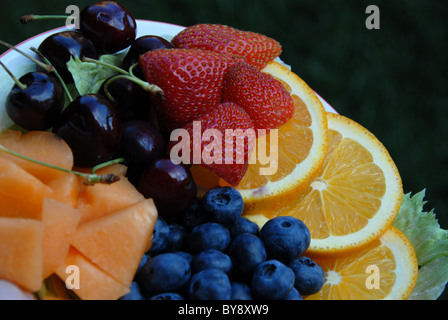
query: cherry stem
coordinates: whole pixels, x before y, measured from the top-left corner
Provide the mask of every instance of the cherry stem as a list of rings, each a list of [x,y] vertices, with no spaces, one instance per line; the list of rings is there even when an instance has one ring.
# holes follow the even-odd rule
[[[139,64],[138,62],[136,63],[131,66],[130,66],[129,70],[129,74],[134,77],[136,76],[134,75],[133,71]]]
[[[51,72],[54,70],[53,66],[43,63],[35,58],[27,54],[21,50],[12,45],[1,40],[0,39],[0,44],[4,45],[5,46],[18,52],[38,65],[42,68],[46,70],[47,72]]]
[[[84,183],[87,185],[93,185],[97,183],[111,184],[119,180],[121,178],[118,176],[113,174],[109,174],[99,175],[94,173],[96,170],[114,163],[124,162],[124,158],[121,158],[106,162],[97,166],[92,169],[92,173],[89,174],[60,167],[53,165],[25,156],[14,151],[0,144],[0,150],[9,154],[30,162],[41,165],[57,170],[68,173],[74,174],[86,180]]]
[[[53,73],[54,73],[59,80],[70,102],[74,101],[73,100],[73,98],[70,93],[64,81],[57,70],[52,66],[51,62],[40,52],[36,48],[32,47],[29,49],[31,50],[37,54],[44,62],[53,67]]]
[[[61,19],[66,19],[70,16],[66,15],[42,15],[28,14],[20,17],[20,22],[23,24],[27,24],[34,21],[41,20]]]
[[[15,83],[21,90],[24,90],[28,87],[24,84],[12,74],[12,73],[0,60],[0,63],[1,65],[8,74],[12,79]]]
[[[121,74],[114,77],[109,80],[109,82],[116,79],[120,78],[124,78],[134,82],[142,87],[146,91],[161,99],[164,99],[164,94],[162,89],[156,85],[147,82],[140,79],[132,74],[132,70],[129,72],[122,69],[114,65],[97,60],[92,58],[84,57],[83,60],[85,62],[89,62],[98,64],[103,66],[108,67],[116,71]],[[106,83],[105,90],[108,95],[110,94],[107,91],[108,83]],[[134,66],[130,67],[133,68]]]
[[[110,94],[109,89],[109,85],[114,81],[117,76],[115,76],[107,80],[106,81],[104,84],[104,91],[106,95],[109,100],[115,103],[116,99]]]
[[[99,164],[92,168],[91,173],[92,174],[93,174],[98,170],[102,168],[106,167],[113,164],[120,163],[124,163],[126,161],[125,158],[118,158],[113,160],[112,160]]]
[[[117,66],[98,60],[86,57],[83,57],[83,62],[88,62],[93,63],[107,67],[115,71],[124,75],[129,75],[129,72],[128,72]]]

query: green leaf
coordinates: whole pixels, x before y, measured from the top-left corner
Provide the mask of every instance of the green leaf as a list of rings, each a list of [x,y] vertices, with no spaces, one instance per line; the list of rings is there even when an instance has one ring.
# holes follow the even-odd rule
[[[426,190],[423,190],[411,197],[410,193],[404,195],[401,207],[398,213],[393,225],[402,231],[406,235],[413,245],[415,250],[419,266],[419,273],[417,282],[410,299],[419,300],[434,300],[438,298],[445,288],[448,281],[448,231],[441,228],[436,218],[434,211],[425,212],[423,208],[427,202],[424,199]]]
[[[78,57],[72,58],[67,63],[68,69],[73,77],[75,85],[79,94],[84,95],[90,93],[98,93],[99,90],[103,81],[117,73],[116,71],[110,68],[90,62],[83,62]],[[121,64],[121,59],[119,56],[111,55],[101,55],[99,61],[114,65],[119,67]]]

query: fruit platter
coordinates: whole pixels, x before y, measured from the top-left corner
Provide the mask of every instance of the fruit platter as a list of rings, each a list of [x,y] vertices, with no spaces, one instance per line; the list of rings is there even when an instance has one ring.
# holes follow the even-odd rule
[[[448,233],[439,226],[434,211],[425,212],[425,191],[404,194],[399,170],[384,145],[366,127],[339,113],[305,82],[281,56],[283,44],[254,30],[241,30],[221,24],[199,24],[188,26],[138,19],[117,1],[102,1],[83,8],[75,25],[67,25],[47,31],[17,45],[0,42],[5,48],[0,59],[0,299],[86,300],[435,300],[442,294],[448,281]],[[25,23],[39,23],[40,16],[22,16]]]

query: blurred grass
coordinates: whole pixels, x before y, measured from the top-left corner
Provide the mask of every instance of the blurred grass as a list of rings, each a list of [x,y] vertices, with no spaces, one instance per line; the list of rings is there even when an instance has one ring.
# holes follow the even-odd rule
[[[169,22],[186,26],[202,22],[227,24],[238,28],[260,32],[276,39],[283,44],[282,59],[317,92],[339,112],[355,120],[374,133],[390,152],[401,174],[405,191],[415,193],[426,188],[427,210],[434,208],[442,227],[448,230],[448,206],[446,198],[448,170],[448,150],[446,141],[448,129],[448,41],[448,5],[445,1],[427,0],[366,1],[360,0],[218,0],[208,1],[200,0],[128,1],[121,1],[137,18]],[[43,0],[25,0],[17,1],[1,0],[0,38],[14,44],[62,23],[57,21],[21,25],[17,18],[26,13],[49,14],[59,14],[64,12],[67,5],[76,3],[80,8],[95,1]],[[366,7],[373,4],[380,8],[380,30],[369,30],[365,27]]]

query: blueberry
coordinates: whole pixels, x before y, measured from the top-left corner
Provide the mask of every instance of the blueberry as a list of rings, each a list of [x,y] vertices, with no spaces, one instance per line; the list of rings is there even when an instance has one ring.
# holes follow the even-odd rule
[[[167,293],[163,293],[157,294],[151,297],[149,300],[184,300],[182,296],[177,293],[171,292]]]
[[[243,233],[250,233],[256,235],[258,235],[259,231],[259,226],[254,222],[244,217],[238,217],[236,221],[229,229],[231,236],[235,237],[236,236]]]
[[[184,227],[188,230],[191,230],[198,225],[199,225],[208,221],[206,217],[205,213],[202,207],[201,201],[197,198],[195,198],[187,209],[184,213],[182,217],[182,223]]]
[[[164,252],[175,252],[182,251],[184,248],[188,235],[188,231],[182,225],[178,224],[171,224],[167,227],[169,227],[169,236],[167,240],[167,244],[164,250]]]
[[[145,300],[141,292],[140,287],[136,281],[133,281],[130,286],[130,292],[119,299],[121,300]]]
[[[293,271],[295,275],[295,282],[294,286],[299,292],[305,295],[310,295],[319,292],[322,288],[325,282],[325,273],[321,267],[318,264],[308,257],[303,256],[295,259],[288,265]]]
[[[253,300],[253,298],[252,293],[250,288],[247,284],[240,282],[231,282],[231,300]]]
[[[218,223],[212,222],[208,222],[194,227],[190,233],[189,240],[190,251],[195,254],[208,249],[215,249],[219,251],[223,251],[227,248],[229,244],[231,239],[229,230],[222,225]]]
[[[234,224],[237,218],[241,216],[244,208],[244,202],[242,197],[240,193],[235,189],[231,187],[221,187],[209,190],[203,197],[202,202],[203,207],[212,220],[213,221],[217,222],[230,227]]]
[[[146,252],[151,256],[156,255],[162,252],[166,248],[169,235],[169,227],[168,225],[163,218],[159,216],[155,224],[153,233],[153,237],[150,249]]]
[[[268,260],[258,265],[253,273],[251,287],[253,294],[257,299],[268,300],[279,300],[284,298],[294,286],[294,273],[291,269],[281,262],[277,260]]]
[[[268,257],[268,259],[276,259],[288,264],[293,259],[305,252],[309,246],[311,239],[309,230],[301,220],[290,216],[280,216],[267,221],[261,229],[259,235],[265,245]]]
[[[175,253],[162,253],[148,260],[148,261],[139,272],[137,276],[137,280],[143,292],[147,296],[152,296],[159,293],[170,292],[177,292],[183,289],[183,288],[191,278],[191,269],[189,261],[182,255]]]
[[[218,269],[211,268],[200,271],[192,276],[188,286],[188,295],[190,299],[195,300],[230,300],[231,296],[231,288],[230,281],[228,277],[223,271]]]
[[[191,264],[193,257],[190,253],[182,251],[178,251],[177,253],[176,251],[177,254],[182,256],[187,260],[190,265],[191,265]]]
[[[192,274],[196,273],[205,269],[212,268],[219,269],[223,271],[230,277],[232,270],[232,262],[229,256],[220,251],[214,249],[210,249],[201,252],[195,255],[192,260],[191,264]]]
[[[304,300],[300,293],[299,292],[294,286],[290,291],[283,299],[284,300]]]
[[[228,251],[228,255],[232,260],[234,268],[235,273],[242,275],[247,275],[251,273],[258,265],[266,260],[266,252],[265,247],[261,239],[253,234],[248,233],[244,233],[239,235],[234,238],[229,246]]]

